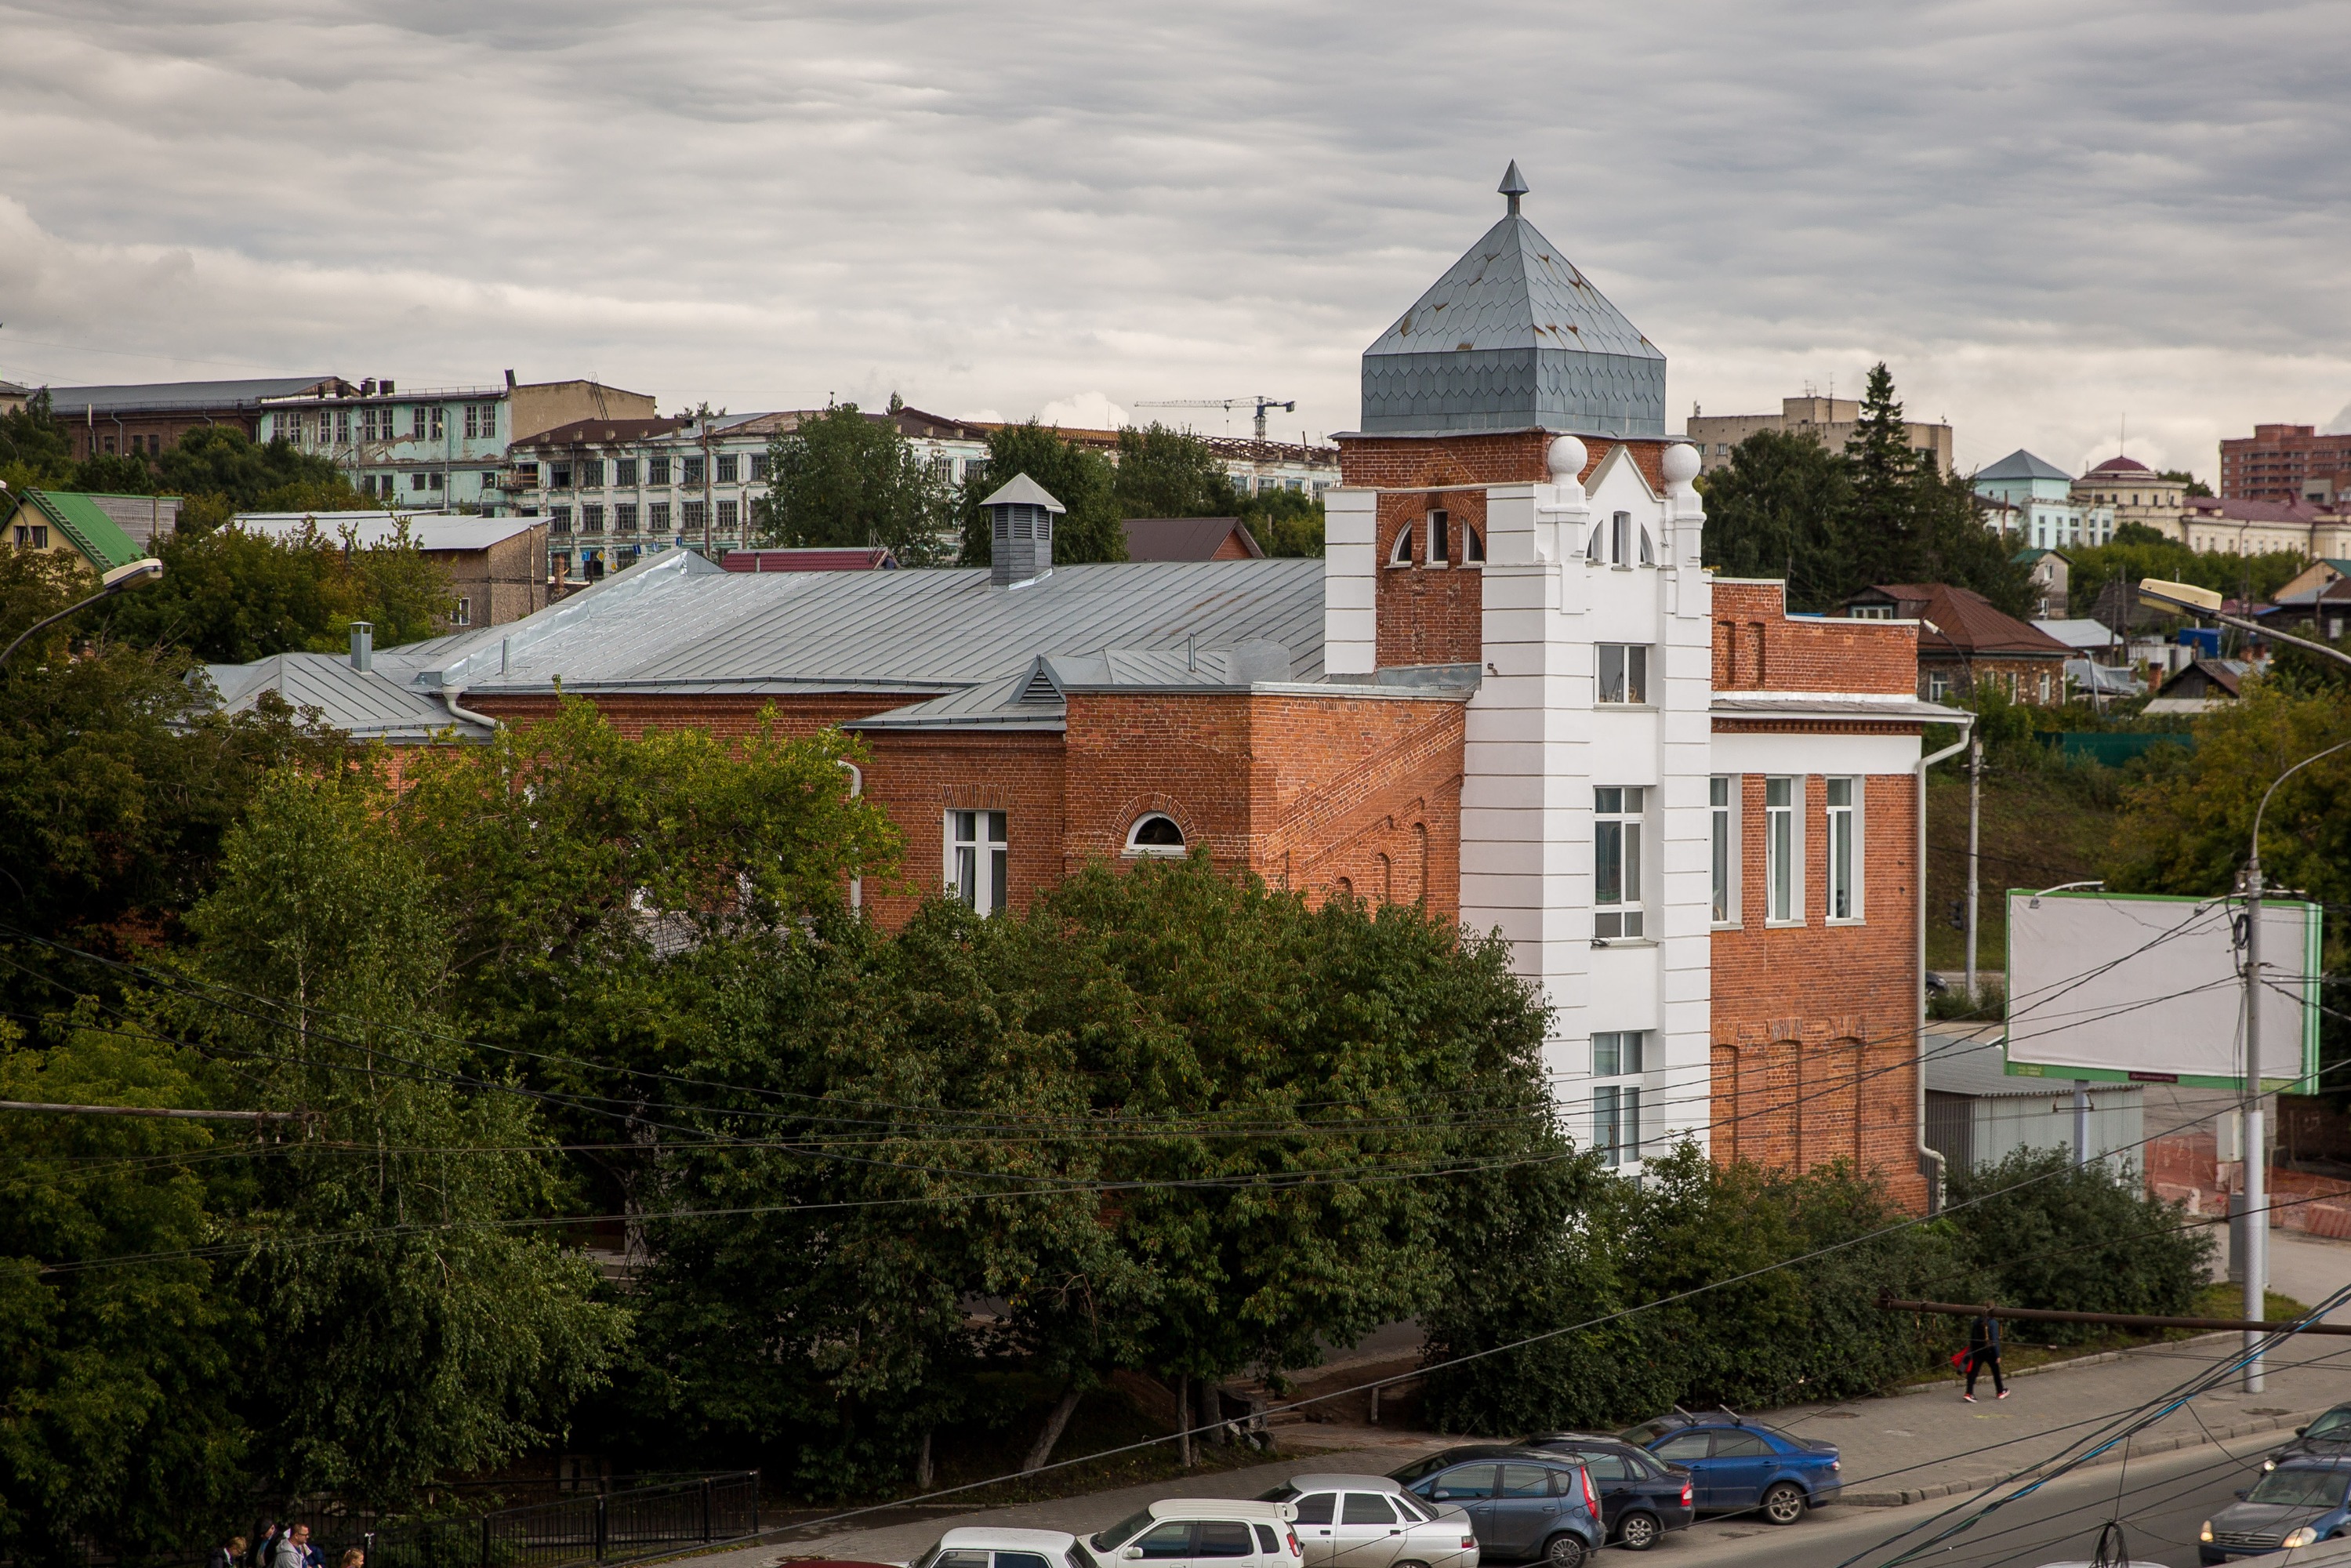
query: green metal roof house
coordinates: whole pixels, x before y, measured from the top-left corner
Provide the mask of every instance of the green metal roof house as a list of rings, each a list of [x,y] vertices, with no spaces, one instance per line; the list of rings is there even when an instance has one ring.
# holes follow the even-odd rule
[[[10,538],[18,548],[49,550],[77,550],[99,574],[141,559],[148,553],[100,507],[96,497],[86,494],[28,489],[20,493],[21,503],[11,520]]]

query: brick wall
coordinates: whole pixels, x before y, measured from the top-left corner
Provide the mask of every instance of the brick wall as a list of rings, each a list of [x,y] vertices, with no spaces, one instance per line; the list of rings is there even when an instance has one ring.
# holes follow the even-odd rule
[[[1464,433],[1425,437],[1343,435],[1336,438],[1341,455],[1342,484],[1353,487],[1421,489],[1436,486],[1549,482],[1547,453],[1554,433],[1533,430],[1501,433]],[[1579,479],[1586,479],[1616,445],[1627,446],[1652,487],[1661,493],[1665,487],[1660,463],[1664,450],[1675,442],[1583,436],[1589,460]]]
[[[1915,786],[1908,774],[1885,774],[1863,781],[1863,924],[1828,923],[1824,779],[1809,776],[1803,786],[1803,917],[1800,925],[1767,926],[1764,778],[1743,777],[1740,928],[1719,930],[1712,936],[1713,1152],[1719,1160],[1743,1159],[1798,1172],[1840,1159],[1883,1176],[1896,1199],[1913,1209],[1924,1207],[1926,1184],[1917,1172],[1917,830]]]
[[[1375,520],[1377,664],[1381,667],[1436,664],[1482,663],[1482,570],[1464,568],[1468,528],[1482,539],[1486,532],[1486,495],[1482,488],[1417,491],[1385,491],[1378,496]],[[1447,539],[1443,568],[1431,564],[1431,514],[1446,514]],[[1391,565],[1400,536],[1411,532],[1408,565]]]
[[[1781,582],[1717,581],[1713,587],[1715,685],[1719,691],[1750,690],[1912,694],[1917,688],[1918,660],[1916,627],[1907,624],[1850,620],[1789,620]]]
[[[1916,691],[1923,697],[1931,696],[1938,676],[1947,697],[1965,696],[1971,681],[1987,683],[2004,692],[2013,702],[2033,706],[2063,704],[2065,691],[2063,656],[1977,655],[1970,659],[1951,653],[1928,651],[1919,656]],[[2045,681],[2047,696],[2042,695]]]
[[[1090,856],[1121,861],[1127,828],[1145,811],[1164,811],[1184,828],[1188,844],[1206,844],[1219,868],[1253,871],[1273,885],[1302,891],[1317,901],[1342,887],[1372,900],[1418,901],[1448,915],[1458,910],[1458,810],[1464,709],[1458,702],[1267,695],[1081,694],[1070,697],[1066,865],[1072,870]]]

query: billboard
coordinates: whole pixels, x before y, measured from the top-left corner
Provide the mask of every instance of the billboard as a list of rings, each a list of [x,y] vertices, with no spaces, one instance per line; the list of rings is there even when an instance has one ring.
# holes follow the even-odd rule
[[[2241,900],[2012,891],[2008,894],[2008,1013],[2006,1055],[2010,1073],[2069,1079],[2165,1081],[2237,1090],[2246,1074]],[[2292,900],[2265,900],[2262,907],[2261,1077],[2264,1089],[2292,1091],[2316,1074],[2321,906]]]

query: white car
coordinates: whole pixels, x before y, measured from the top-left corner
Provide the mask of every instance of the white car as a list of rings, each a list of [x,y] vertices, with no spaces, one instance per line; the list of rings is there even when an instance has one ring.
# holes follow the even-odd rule
[[[1100,1568],[1075,1536],[1061,1531],[1008,1528],[969,1527],[948,1530],[930,1549],[914,1559],[908,1568]]]
[[[1303,1568],[1303,1552],[1291,1526],[1296,1511],[1286,1503],[1222,1499],[1172,1499],[1152,1502],[1146,1509],[1088,1538],[1083,1544],[1103,1568],[1123,1568],[1130,1562],[1176,1568]]]
[[[1304,1547],[1304,1568],[1478,1568],[1479,1551],[1471,1516],[1459,1506],[1423,1501],[1388,1477],[1334,1473],[1303,1473],[1266,1495],[1266,1500],[1291,1504],[1296,1513],[1294,1529]]]

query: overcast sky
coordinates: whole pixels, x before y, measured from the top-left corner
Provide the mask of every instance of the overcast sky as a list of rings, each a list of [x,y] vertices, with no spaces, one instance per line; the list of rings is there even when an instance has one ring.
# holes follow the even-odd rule
[[[1699,3],[1029,5],[648,5],[640,0],[172,1],[0,0],[0,377],[37,384],[328,371],[422,387],[592,375],[660,398],[745,410],[885,399],[978,418],[1263,392],[1299,402],[1275,426],[1321,434],[1356,422],[1358,355],[1500,212],[1494,183],[1514,156],[1532,186],[1527,214],[1668,355],[1669,416],[1766,409],[1809,386],[1850,394],[1873,360],[1887,360],[1913,417],[1949,418],[1965,467],[2025,446],[2074,469],[2110,454],[2126,419],[2132,455],[2214,476],[2217,440],[2261,420],[2330,423],[2351,400],[2351,5],[1994,0],[1950,5]]]

